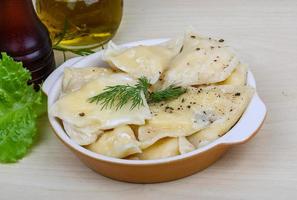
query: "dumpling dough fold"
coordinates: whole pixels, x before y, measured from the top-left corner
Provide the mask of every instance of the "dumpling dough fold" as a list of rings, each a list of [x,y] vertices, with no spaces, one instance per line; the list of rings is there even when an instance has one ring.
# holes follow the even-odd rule
[[[65,68],[64,71],[62,86],[62,90],[63,94],[64,94],[75,91],[79,89],[84,85],[89,82],[94,80],[98,77],[104,75],[113,73],[111,69],[109,69],[101,67],[92,67],[78,68],[68,67],[70,68]]]
[[[151,146],[144,150],[142,151],[144,152],[135,155],[129,158],[129,159],[148,160],[158,159],[170,157],[175,156],[180,154],[179,151],[179,147],[178,138],[163,138]]]
[[[170,68],[165,72],[164,79],[164,87],[173,84],[184,86],[198,85],[209,84],[223,81],[229,77],[239,62],[233,50],[225,44],[223,40],[217,40],[200,36],[198,34],[191,32],[186,34],[182,50],[170,63]]]
[[[121,48],[117,46],[113,43],[109,42],[108,46],[103,55],[104,60],[108,62],[112,67],[116,68],[128,73],[131,76],[135,78],[139,78],[144,76],[147,77],[151,84],[156,83],[163,72],[168,66],[171,59],[177,54],[181,47],[182,41],[181,39],[175,39],[177,40],[172,40],[163,44],[158,45],[148,46],[141,45],[133,47],[127,48]]]
[[[212,124],[224,124],[229,119],[234,119],[232,118],[238,119],[250,100],[254,90],[248,86],[242,86],[224,85],[222,86],[209,86],[196,88],[192,87],[188,88],[186,93],[182,95],[178,98],[169,102],[162,102],[153,104],[150,106],[153,117],[148,120],[146,124],[139,127],[138,132],[138,138],[141,143],[141,148],[144,149],[155,143],[157,141],[165,137],[176,137],[189,136],[208,127]],[[234,120],[232,122],[234,125]]]
[[[111,131],[106,131],[97,141],[92,144],[88,145],[86,148],[94,152],[107,156],[119,158],[123,158],[128,156],[132,154],[139,153],[141,152],[141,148],[140,150],[139,145],[140,144],[136,139],[132,129],[127,125],[122,126],[118,127]]]
[[[225,113],[221,117],[221,119],[214,122],[211,125],[204,129],[199,131],[192,135],[187,137],[190,142],[195,145],[196,148],[202,147],[215,140],[227,133],[234,125],[239,120],[249,103],[254,93],[254,89],[247,86],[239,86],[232,89],[232,86],[226,86],[220,86],[226,88],[225,92],[229,94],[228,101],[224,100],[221,105],[217,105],[217,109],[221,110]]]
[[[74,127],[81,134],[85,134],[85,136],[94,137],[90,134],[97,134],[101,130],[111,129],[121,125],[130,124],[135,124],[140,125],[145,123],[145,120],[150,118],[151,116],[150,110],[143,94],[142,97],[144,105],[130,110],[131,104],[130,102],[117,111],[115,108],[108,108],[102,109],[102,104],[90,103],[88,99],[100,93],[108,86],[127,84],[133,85],[137,82],[126,74],[120,73],[116,74],[106,74],[98,77],[94,80],[86,84],[76,91],[70,93],[63,96],[54,103],[49,110],[50,115],[60,118],[65,123],[72,128],[72,132]]]
[[[232,73],[225,81],[217,83],[219,85],[242,85],[240,86],[246,85],[247,79],[248,68],[246,64],[242,64],[240,63],[235,69]]]
[[[184,154],[192,151],[195,150],[195,146],[189,142],[187,138],[185,137],[180,137],[178,138],[179,150],[180,154]]]

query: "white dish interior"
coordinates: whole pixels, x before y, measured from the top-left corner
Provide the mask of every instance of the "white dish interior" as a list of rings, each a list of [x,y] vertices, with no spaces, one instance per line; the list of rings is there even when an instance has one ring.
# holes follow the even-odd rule
[[[261,125],[266,115],[266,108],[256,91],[247,108],[238,122],[226,134],[207,145],[188,153],[168,158],[153,160],[129,160],[109,157],[95,153],[79,145],[69,138],[59,120],[52,116],[48,116],[50,122],[55,131],[60,138],[71,147],[84,154],[91,157],[109,162],[117,163],[134,165],[155,164],[173,161],[176,160],[183,159],[208,150],[218,145],[225,144],[232,144],[241,143],[245,141],[253,135]],[[109,67],[102,59],[102,51],[101,51],[85,57],[78,57],[68,60],[55,70],[47,79],[44,83],[42,89],[48,96],[48,107],[50,107],[58,98],[60,94],[62,82],[63,72],[65,67],[75,67],[79,68],[86,67]],[[128,43],[121,46],[128,47],[140,45],[155,45],[166,41],[169,39],[156,39],[152,40],[147,40]],[[256,88],[256,83],[252,72],[248,70],[247,84],[255,88]]]

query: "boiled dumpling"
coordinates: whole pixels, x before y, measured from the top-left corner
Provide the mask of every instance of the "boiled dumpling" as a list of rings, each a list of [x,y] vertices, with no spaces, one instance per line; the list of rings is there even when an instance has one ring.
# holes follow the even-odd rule
[[[247,65],[243,64],[239,64],[232,73],[225,81],[218,83],[220,85],[242,85],[240,86],[246,85],[247,77],[248,68]]]
[[[63,121],[63,126],[68,136],[78,144],[81,145],[87,145],[92,143],[96,140],[99,135],[103,133],[103,131],[98,129],[95,125],[95,127],[87,126],[89,127],[78,127],[74,125]]]
[[[65,68],[64,71],[62,86],[62,91],[64,94],[75,91],[79,89],[85,84],[93,80],[102,75],[111,74],[112,70],[106,68],[98,67],[86,67],[84,68]]]
[[[182,50],[170,63],[170,68],[165,72],[164,79],[164,87],[173,84],[183,86],[209,84],[223,81],[229,77],[239,62],[232,49],[224,44],[223,40],[219,40],[219,41],[209,38],[202,37],[194,33],[190,32],[191,33],[186,34]]]
[[[150,160],[154,159],[158,159],[170,157],[174,156],[179,155],[179,147],[178,138],[163,138],[151,146],[144,150],[143,151],[143,152],[132,157],[130,159]]]
[[[127,125],[126,125],[115,128],[114,130],[105,132],[97,141],[92,144],[88,145],[86,148],[92,151],[103,155],[117,158],[121,158],[126,157],[132,154],[139,153],[142,151],[139,147],[139,143],[136,139],[132,129]]]
[[[182,95],[178,98],[169,102],[162,102],[153,104],[150,106],[153,117],[144,125],[139,127],[138,134],[138,138],[141,143],[141,148],[144,149],[151,145],[162,138],[167,137],[174,137],[189,136],[207,127],[216,121],[221,122],[229,118],[230,113],[237,114],[237,107],[241,105],[241,102],[249,102],[253,91],[253,89],[247,86],[241,86],[225,85],[223,86],[210,86],[197,88],[191,87],[188,88],[186,93]],[[241,109],[244,109],[247,104],[243,104]]]
[[[141,148],[144,149],[155,143],[157,141],[165,137],[172,137],[187,136],[192,134],[206,127],[210,122],[201,120],[195,110],[186,108],[186,104],[181,103],[183,97],[187,96],[189,94],[185,93],[182,97],[170,102],[166,103],[158,103],[151,105],[151,109],[153,117],[144,125],[139,127],[138,132],[138,138],[141,143]],[[179,110],[178,109],[180,105],[184,106]]]
[[[115,108],[110,108],[100,109],[103,107],[99,104],[89,102],[89,98],[94,96],[100,93],[108,86],[120,85],[127,84],[132,85],[136,84],[136,81],[127,75],[118,73],[119,74],[112,74],[98,77],[97,79],[92,81],[88,83],[78,90],[74,92],[68,94],[57,100],[50,110],[50,114],[59,118],[69,123],[74,124],[79,127],[90,126],[97,124],[102,129],[108,129],[113,128],[122,124],[144,124],[145,120],[146,119],[150,118],[150,111],[143,94],[142,97],[144,104],[144,106],[137,107],[133,109],[130,109],[131,105],[130,102],[117,111]]]
[[[146,46],[142,45],[137,46],[124,49],[121,49],[111,42],[108,44],[108,48],[104,53],[104,58],[111,66],[126,72],[131,76],[135,78],[139,78],[143,76],[147,77],[150,83],[154,84],[159,78],[161,74],[168,66],[170,61],[178,52],[180,48],[181,44],[181,40],[174,40],[170,42],[163,45]]]
[[[75,126],[76,129],[80,129],[81,134],[90,135],[89,131],[85,132],[84,130],[91,130],[95,135],[100,130],[110,129],[125,124],[135,124],[140,125],[145,123],[145,120],[151,118],[150,110],[146,102],[144,95],[142,94],[144,105],[130,110],[131,104],[130,102],[117,111],[115,108],[108,108],[102,109],[102,105],[89,102],[89,98],[94,96],[100,93],[108,86],[123,84],[128,84],[132,85],[136,84],[136,81],[125,74],[119,73],[117,74],[108,74],[100,76],[96,79],[84,85],[78,90],[65,95],[56,101],[51,107],[49,111],[50,115],[60,118],[70,126]]]
[[[208,127],[188,137],[187,137],[190,142],[196,146],[196,148],[203,146],[211,142],[225,134],[239,119],[245,110],[251,99],[253,95],[254,90],[247,86],[240,86],[234,87],[225,85],[227,86],[219,86],[224,88],[224,92],[226,95],[226,99],[220,99],[221,103],[216,105],[217,109],[222,110],[223,114],[220,119],[215,121]]]
[[[189,142],[187,138],[185,137],[180,137],[178,138],[179,150],[180,154],[184,154],[192,151],[195,150],[195,146]]]

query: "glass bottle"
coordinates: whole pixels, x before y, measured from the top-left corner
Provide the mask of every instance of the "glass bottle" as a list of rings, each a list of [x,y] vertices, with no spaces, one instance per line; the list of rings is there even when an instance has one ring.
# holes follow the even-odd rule
[[[48,32],[37,16],[33,7],[32,0],[0,0],[0,52],[5,52],[16,60],[18,61],[22,61],[24,66],[29,69],[32,75],[32,80],[29,81],[39,85],[55,68],[55,64],[54,55],[51,47],[51,43]]]
[[[58,44],[64,47],[73,49],[82,48],[92,48],[100,46],[110,40],[116,32],[120,24],[123,10],[123,0],[36,0],[36,9],[41,21],[48,27],[53,44],[60,43]]]

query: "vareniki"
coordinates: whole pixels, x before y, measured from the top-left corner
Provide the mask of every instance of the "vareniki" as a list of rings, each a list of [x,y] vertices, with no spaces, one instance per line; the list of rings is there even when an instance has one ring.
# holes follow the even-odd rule
[[[121,70],[128,73],[131,76],[135,78],[139,78],[143,76],[147,77],[152,84],[156,83],[163,72],[167,69],[172,58],[177,55],[182,43],[180,39],[176,39],[168,42],[162,45],[146,46],[141,45],[133,47],[127,48],[121,48],[117,46],[111,42],[108,45],[107,49],[104,54],[104,58],[113,68]]]
[[[217,40],[200,36],[197,34],[189,32],[191,33],[186,34],[184,43],[182,48],[180,52],[170,63],[170,68],[165,72],[164,77],[165,85],[175,84],[185,86],[208,84],[215,83],[223,81],[228,78],[239,63],[239,61],[235,54],[231,48],[227,46],[223,40]]]
[[[247,66],[239,61],[233,50],[221,39],[215,39],[201,36],[189,31],[182,40],[173,40],[159,45],[147,46],[142,45],[124,48],[111,43],[103,53],[103,57],[113,70],[94,66],[83,68],[65,68],[60,98],[51,106],[49,114],[62,120],[65,131],[72,140],[91,151],[106,156],[124,159],[144,160],[159,159],[185,154],[210,143],[227,133],[241,117],[249,103],[254,93],[254,89],[246,85],[247,75]]]

